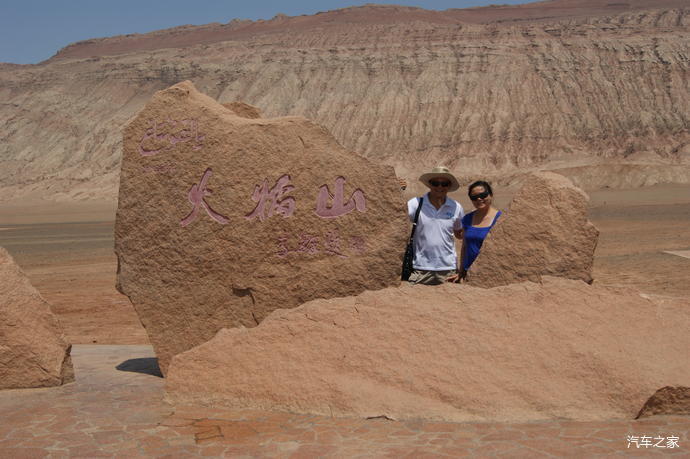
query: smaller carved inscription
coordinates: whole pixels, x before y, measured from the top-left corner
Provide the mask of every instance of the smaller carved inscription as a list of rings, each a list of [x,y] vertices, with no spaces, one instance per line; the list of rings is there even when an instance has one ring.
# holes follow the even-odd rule
[[[142,168],[143,172],[149,174],[170,174],[175,173],[177,169],[175,165],[171,163],[162,163],[164,164],[152,165],[147,165]]]
[[[286,233],[279,234],[276,240],[276,255],[281,258],[284,258],[291,254],[316,255],[321,253],[344,258],[348,258],[347,251],[352,255],[362,255],[367,252],[366,241],[362,236],[355,236],[351,237],[347,240],[343,239],[337,229],[333,229],[322,234],[318,234],[306,232],[300,233],[292,236]]]
[[[358,255],[363,255],[367,250],[366,241],[363,237],[359,236],[352,236],[349,241],[349,245],[350,249]]]
[[[348,257],[342,253],[341,248],[341,239],[339,234],[337,230],[333,230],[326,233],[324,243],[324,251],[331,255],[336,255],[340,257]]]
[[[193,142],[192,150],[198,150],[202,148],[205,136],[199,133],[199,126],[197,120],[193,119],[189,119],[177,120],[170,119],[162,121],[152,121],[142,137],[138,145],[138,151],[143,156],[152,156],[169,149],[180,143]]]
[[[320,237],[316,235],[305,233],[299,235],[298,246],[296,252],[312,254],[318,253],[319,249]]]

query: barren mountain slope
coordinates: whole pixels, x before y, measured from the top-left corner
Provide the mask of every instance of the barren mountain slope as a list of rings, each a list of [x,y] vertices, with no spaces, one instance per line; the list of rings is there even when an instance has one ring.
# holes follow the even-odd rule
[[[583,186],[638,186],[667,181],[690,182],[690,70],[690,7],[688,0],[638,0],[622,2],[557,0],[513,7],[481,8],[435,12],[403,7],[367,6],[292,18],[280,16],[272,20],[177,28],[145,35],[93,40],[69,46],[48,61],[34,66],[0,65],[0,201],[33,192],[54,199],[115,198],[121,150],[121,128],[155,91],[189,78],[202,91],[222,102],[241,100],[259,107],[265,117],[299,114],[316,120],[328,128],[345,147],[396,166],[401,175],[410,176],[437,163],[445,163],[461,176],[487,175],[509,177],[533,167],[562,169]]]

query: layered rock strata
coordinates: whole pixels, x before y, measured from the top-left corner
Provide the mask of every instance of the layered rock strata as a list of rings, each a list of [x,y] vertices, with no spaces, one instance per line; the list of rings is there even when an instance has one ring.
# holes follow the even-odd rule
[[[572,170],[587,188],[591,176],[571,168],[612,163],[621,167],[611,186],[629,187],[671,181],[690,184],[690,82],[688,65],[690,18],[687,2],[676,0],[641,0],[621,2],[561,0],[524,5],[437,12],[389,6],[368,6],[275,20],[179,28],[142,35],[94,40],[66,48],[51,60],[32,66],[0,66],[0,200],[31,193],[56,199],[115,198],[122,150],[119,131],[156,91],[187,79],[221,103],[242,100],[260,108],[266,117],[303,115],[325,126],[345,146],[373,160],[395,166],[399,174],[409,179],[438,164],[445,164],[461,177],[491,174],[496,176],[545,167]],[[602,186],[600,178],[592,177],[592,186]]]
[[[52,312],[50,306],[41,296],[7,251],[0,247],[0,389],[13,389],[57,386],[74,381],[74,373],[70,355],[71,345],[67,343],[57,317]]]
[[[466,422],[518,422],[549,419],[599,420],[635,417],[648,399],[664,386],[688,386],[690,367],[683,358],[690,347],[690,303],[684,300],[662,301],[647,299],[633,291],[593,286],[574,280],[545,278],[542,284],[524,283],[487,289],[449,284],[432,287],[417,285],[365,293],[354,297],[313,301],[291,310],[277,310],[256,328],[222,329],[213,340],[173,358],[166,383],[167,398],[175,403],[287,411],[333,416],[386,417],[397,419],[427,419]]]
[[[124,131],[124,150],[115,233],[115,249],[118,259],[117,288],[129,297],[150,337],[164,374],[173,355],[209,340],[223,327],[256,326],[274,309],[295,307],[311,299],[351,295],[399,284],[400,260],[409,226],[399,186],[392,167],[379,165],[342,148],[324,128],[302,117],[267,119],[241,117],[196,90],[191,83],[186,82],[157,93]]]
[[[548,172],[543,172],[530,175],[516,194],[508,208],[499,219],[483,243],[480,253],[468,272],[467,280],[472,286],[491,287],[529,280],[538,281],[543,274],[592,282],[592,269],[599,231],[587,218],[587,207],[589,198],[585,192],[574,186],[570,180],[561,175]]]

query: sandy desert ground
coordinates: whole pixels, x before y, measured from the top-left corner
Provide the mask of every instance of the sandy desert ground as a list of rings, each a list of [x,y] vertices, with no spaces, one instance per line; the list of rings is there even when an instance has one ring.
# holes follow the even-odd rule
[[[0,245],[7,249],[29,276],[33,284],[52,305],[65,327],[68,340],[74,344],[147,344],[148,339],[128,299],[115,290],[116,257],[113,252],[114,209],[111,203],[99,202],[82,205],[36,202],[0,203]],[[667,253],[673,251],[690,254],[690,186],[665,185],[628,190],[601,190],[590,193],[590,218],[600,230],[600,239],[595,255],[594,279],[596,283],[635,287],[648,294],[690,297],[690,258]],[[510,191],[497,189],[497,206],[504,208],[510,200]],[[455,196],[467,210],[472,208],[467,198],[458,192]]]

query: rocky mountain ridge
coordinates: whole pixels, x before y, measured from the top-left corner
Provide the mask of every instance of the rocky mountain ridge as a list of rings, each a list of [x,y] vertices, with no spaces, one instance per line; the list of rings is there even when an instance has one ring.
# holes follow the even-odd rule
[[[650,4],[649,0],[615,1],[603,2],[599,0],[553,0],[517,5],[493,5],[486,7],[432,11],[415,7],[368,4],[363,7],[352,7],[306,15],[291,17],[279,14],[270,20],[250,20],[234,19],[226,24],[215,23],[198,26],[183,26],[142,34],[134,34],[81,41],[61,49],[53,58],[78,58],[173,47],[182,47],[248,38],[261,34],[280,33],[286,30],[303,32],[327,26],[348,25],[398,24],[420,22],[439,25],[494,24],[509,24],[521,21],[536,22],[540,21],[589,18],[596,16],[609,16],[652,7],[669,9],[688,7],[687,0],[663,0]]]
[[[399,174],[412,179],[422,170],[443,162],[462,177],[488,176],[509,183],[526,171],[543,168],[564,171],[580,186],[604,186],[608,170],[618,187],[639,186],[668,181],[690,183],[690,71],[690,6],[686,0],[638,0],[622,2],[556,0],[512,7],[434,12],[404,7],[367,6],[292,18],[279,16],[270,21],[238,22],[228,25],[187,26],[139,36],[98,39],[69,46],[41,65],[0,65],[0,201],[30,194],[55,199],[77,200],[95,198],[115,199],[119,172],[122,127],[156,91],[189,79],[197,88],[222,103],[241,100],[259,108],[264,116],[304,115],[327,127],[346,148],[395,167]],[[229,38],[221,36],[203,33],[230,30]],[[626,170],[630,179],[620,178],[620,170]]]

